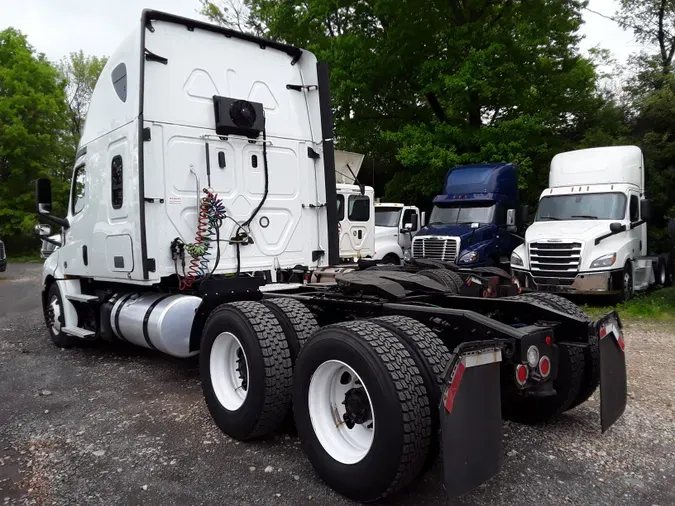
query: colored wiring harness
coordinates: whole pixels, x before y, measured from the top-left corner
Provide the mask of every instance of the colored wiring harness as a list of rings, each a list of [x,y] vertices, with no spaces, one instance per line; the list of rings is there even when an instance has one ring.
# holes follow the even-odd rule
[[[219,230],[227,214],[222,200],[214,193],[207,189],[203,189],[204,195],[201,199],[196,235],[193,243],[183,245],[184,249],[191,257],[187,272],[180,282],[180,289],[190,288],[194,282],[209,277],[218,265],[220,258],[220,248],[216,247],[216,262],[213,270],[209,272],[209,257],[212,253],[212,244],[215,240],[218,245],[219,235]]]

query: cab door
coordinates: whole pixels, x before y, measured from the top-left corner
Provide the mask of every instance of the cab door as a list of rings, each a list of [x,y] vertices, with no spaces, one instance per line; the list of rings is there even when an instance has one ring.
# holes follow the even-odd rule
[[[405,207],[401,216],[401,220],[399,225],[398,242],[404,254],[412,248],[412,239],[419,230],[421,226],[419,208],[412,206]],[[408,231],[404,231],[407,224],[411,224],[412,228]]]
[[[646,224],[640,224],[641,219],[640,212],[640,198],[638,193],[634,191],[629,191],[629,195],[628,215],[630,223],[627,233],[630,241],[629,248],[632,258],[644,255],[643,250],[646,251],[646,240],[643,236],[643,231],[646,231]]]

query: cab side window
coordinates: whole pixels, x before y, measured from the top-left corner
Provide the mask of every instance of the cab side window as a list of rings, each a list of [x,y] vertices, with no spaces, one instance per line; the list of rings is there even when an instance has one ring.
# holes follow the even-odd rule
[[[337,218],[338,222],[344,220],[345,215],[344,206],[345,208],[345,203],[344,196],[342,195],[337,195]]]
[[[348,216],[350,221],[360,221],[365,222],[370,220],[370,201],[369,197],[363,196],[350,196],[348,201],[349,205],[349,209]]]
[[[77,214],[84,209],[86,193],[86,169],[84,163],[75,168],[72,186],[72,211],[73,215]]]
[[[629,212],[630,216],[630,221],[634,223],[640,220],[640,214],[639,197],[635,195],[631,195],[630,200]]]

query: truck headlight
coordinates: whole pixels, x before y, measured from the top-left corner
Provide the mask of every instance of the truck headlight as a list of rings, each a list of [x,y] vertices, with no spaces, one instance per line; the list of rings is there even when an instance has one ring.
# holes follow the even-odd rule
[[[608,267],[613,265],[616,261],[616,253],[610,253],[612,254],[607,254],[595,259],[591,264],[589,268],[595,268]]]
[[[511,255],[510,260],[510,264],[513,266],[523,266],[524,264],[523,260],[522,259],[519,255],[514,252]]]
[[[473,251],[466,253],[460,257],[459,263],[474,263],[478,261],[479,255],[477,251]]]

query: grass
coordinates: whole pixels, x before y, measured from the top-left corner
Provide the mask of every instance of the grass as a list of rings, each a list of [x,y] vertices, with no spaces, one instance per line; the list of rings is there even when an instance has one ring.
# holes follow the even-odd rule
[[[45,261],[40,256],[38,252],[34,254],[30,253],[28,254],[8,255],[7,260],[12,263],[42,263]]]
[[[650,292],[637,294],[630,301],[618,304],[614,309],[612,306],[604,306],[584,304],[582,307],[591,317],[596,318],[605,314],[613,309],[617,310],[621,318],[626,319],[644,319],[664,321],[675,321],[675,287],[667,287]]]

